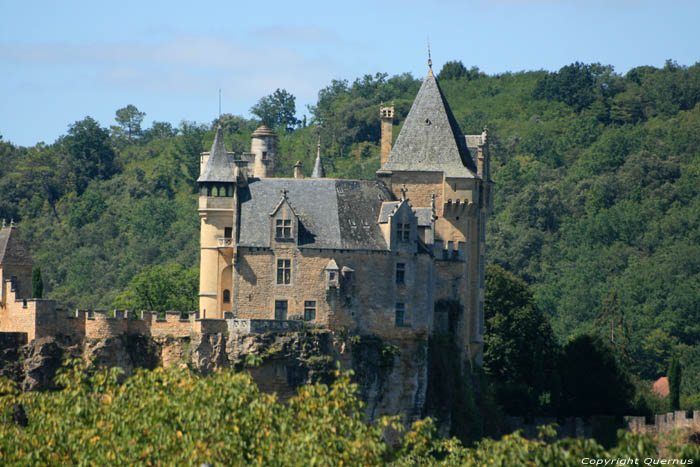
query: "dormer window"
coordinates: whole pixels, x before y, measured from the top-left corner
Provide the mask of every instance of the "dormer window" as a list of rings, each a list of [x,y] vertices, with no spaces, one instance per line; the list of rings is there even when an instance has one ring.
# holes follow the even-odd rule
[[[397,223],[397,239],[402,242],[408,242],[410,237],[410,224],[408,223]]]
[[[276,219],[276,239],[292,239],[292,228],[291,219]]]
[[[334,288],[338,288],[340,284],[339,281],[339,269],[336,262],[332,258],[327,265],[325,269],[326,289]]]

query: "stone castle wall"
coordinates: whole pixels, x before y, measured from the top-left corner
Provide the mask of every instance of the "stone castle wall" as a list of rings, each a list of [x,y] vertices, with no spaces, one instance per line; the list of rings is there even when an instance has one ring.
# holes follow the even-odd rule
[[[56,308],[56,302],[52,300],[30,299],[17,299],[15,293],[8,288],[8,301],[0,306],[0,331],[2,335],[13,333],[26,335],[27,342],[44,337],[64,337],[72,339],[105,339],[128,335],[138,335],[152,337],[171,337],[178,338],[189,337],[195,334],[248,333],[262,333],[274,331],[296,331],[304,326],[301,321],[291,321],[248,319],[234,319],[232,314],[228,313],[225,319],[200,319],[198,312],[187,313],[183,316],[181,312],[169,311],[163,314],[149,311],[105,310],[81,310],[69,311]]]
[[[640,417],[634,416],[626,417],[627,430],[637,433],[661,433],[676,430],[689,430],[700,431],[700,411],[693,411],[690,417],[686,411],[676,411],[663,414],[659,414],[655,415],[654,423],[648,425],[644,416]]]

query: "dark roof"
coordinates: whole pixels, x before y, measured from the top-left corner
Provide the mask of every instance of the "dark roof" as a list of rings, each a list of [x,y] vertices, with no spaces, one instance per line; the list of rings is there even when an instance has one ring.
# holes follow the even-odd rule
[[[234,155],[227,153],[224,147],[224,142],[221,125],[217,127],[215,138],[210,153],[209,157],[203,170],[197,182],[235,182],[234,163]]]
[[[381,205],[378,221],[380,224],[388,222],[390,216],[396,212],[402,201],[392,201],[390,202],[386,202]],[[422,227],[424,226],[432,226],[432,208],[419,208],[411,207],[411,208],[417,219],[417,225]]]
[[[300,247],[340,249],[386,250],[388,248],[377,221],[382,202],[392,200],[392,195],[382,183],[371,181],[339,180],[330,179],[250,179],[249,184],[241,189],[241,215],[239,245],[249,247],[270,247],[270,214],[280,201],[282,188],[287,190],[287,200],[300,220],[298,243]]]
[[[381,170],[398,171],[420,171],[443,172],[449,177],[460,177],[475,178],[476,169],[464,137],[431,70],[426,77],[415,99],[403,126],[392,149],[387,161]]]
[[[432,219],[433,213],[431,208],[412,208],[417,218],[417,222],[418,226],[432,226]]]
[[[16,228],[12,227],[3,227],[0,231],[0,264],[17,265],[32,265],[33,262],[31,257],[25,248],[23,243]]]
[[[316,158],[311,177],[314,178],[324,178],[325,176],[325,171],[321,160],[320,153]]]

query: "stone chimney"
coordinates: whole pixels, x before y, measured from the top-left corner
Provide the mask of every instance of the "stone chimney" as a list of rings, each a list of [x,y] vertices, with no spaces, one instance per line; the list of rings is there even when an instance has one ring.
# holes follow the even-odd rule
[[[385,106],[382,104],[380,108],[381,128],[381,148],[380,167],[384,166],[391,151],[394,113],[394,106],[393,102],[391,106]]]
[[[294,178],[297,179],[303,179],[304,177],[303,165],[301,161],[297,161],[295,165],[294,166]]]

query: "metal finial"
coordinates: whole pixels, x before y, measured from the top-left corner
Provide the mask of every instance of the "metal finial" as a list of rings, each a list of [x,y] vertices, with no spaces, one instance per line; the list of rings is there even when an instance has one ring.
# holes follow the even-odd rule
[[[280,190],[282,194],[282,198],[286,200],[287,199],[287,195],[288,191],[285,187]]]
[[[402,194],[401,200],[404,201],[406,200],[406,194],[408,190],[407,189],[405,185],[406,184],[403,184],[401,189],[400,190]]]
[[[320,158],[320,150],[321,146],[320,141],[320,132],[317,139],[317,158]]]
[[[219,118],[220,120],[221,114],[221,88],[219,88],[219,113],[218,111]]]
[[[431,57],[430,44],[429,39],[427,43],[428,51],[428,65],[431,72],[432,70],[432,61]]]
[[[15,225],[14,220],[15,219],[11,218],[10,227],[13,228],[14,228]]]
[[[436,207],[435,200],[437,196],[434,192],[431,192],[430,199],[431,197],[431,208],[432,216],[433,220],[437,219],[436,211]]]

